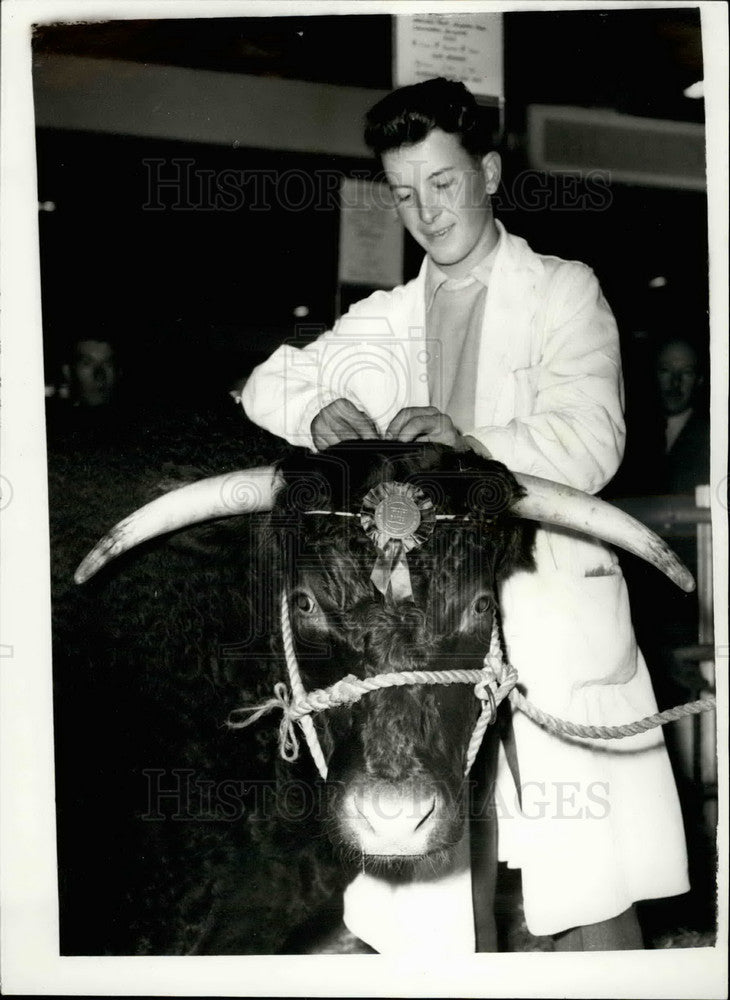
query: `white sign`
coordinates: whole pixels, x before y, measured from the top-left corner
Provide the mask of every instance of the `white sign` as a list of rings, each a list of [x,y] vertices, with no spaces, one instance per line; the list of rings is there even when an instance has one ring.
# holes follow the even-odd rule
[[[390,193],[386,184],[346,178],[342,180],[338,279],[340,283],[361,284],[379,288],[392,288],[402,282],[403,268],[403,230],[393,207]]]
[[[504,100],[503,69],[503,29],[501,13],[447,15],[427,14],[412,16],[395,15],[394,85],[400,87],[436,77],[442,77],[462,81],[475,95]]]

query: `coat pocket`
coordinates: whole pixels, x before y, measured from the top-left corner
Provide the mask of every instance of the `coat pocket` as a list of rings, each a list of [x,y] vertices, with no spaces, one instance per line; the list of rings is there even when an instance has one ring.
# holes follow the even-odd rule
[[[623,684],[632,678],[636,670],[636,648],[625,582],[615,552],[604,545],[563,529],[542,529],[536,533],[536,572],[517,572],[502,586],[502,606],[507,643],[513,663],[528,691],[528,696],[546,710],[561,714],[574,691],[589,685]]]

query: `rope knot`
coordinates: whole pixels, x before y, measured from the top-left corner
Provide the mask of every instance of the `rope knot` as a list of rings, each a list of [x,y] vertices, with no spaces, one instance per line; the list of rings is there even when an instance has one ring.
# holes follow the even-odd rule
[[[493,724],[496,720],[497,707],[504,697],[502,690],[505,678],[510,672],[516,673],[510,665],[505,663],[502,657],[496,630],[493,628],[489,651],[485,655],[481,671],[481,675],[474,688],[474,696],[482,702],[482,712],[489,712],[489,725]]]
[[[230,728],[235,729],[244,728],[252,724],[272,710],[278,708],[283,712],[279,727],[279,746],[282,757],[289,762],[295,761],[299,754],[299,745],[295,730],[292,714],[293,705],[285,682],[277,682],[274,686],[274,696],[256,706],[235,708],[229,715],[226,725]],[[245,713],[248,717],[240,718]]]

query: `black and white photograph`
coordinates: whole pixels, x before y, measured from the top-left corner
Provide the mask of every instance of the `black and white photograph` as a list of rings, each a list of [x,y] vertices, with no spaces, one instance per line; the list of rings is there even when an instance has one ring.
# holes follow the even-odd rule
[[[7,0],[2,9],[2,581],[2,983],[7,994],[305,996],[721,997],[727,995],[727,241],[727,8],[717,3],[378,3],[138,0],[133,3]]]

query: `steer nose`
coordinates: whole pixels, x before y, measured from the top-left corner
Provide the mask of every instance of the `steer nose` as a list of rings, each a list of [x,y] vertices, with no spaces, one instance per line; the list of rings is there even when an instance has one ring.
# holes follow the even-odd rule
[[[381,783],[353,786],[345,796],[343,804],[346,824],[358,847],[366,854],[383,855],[416,855],[424,853],[431,847],[442,809],[441,797],[431,785],[420,787],[414,784],[402,787]]]

